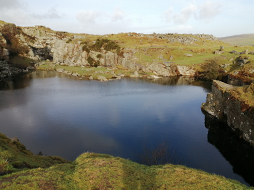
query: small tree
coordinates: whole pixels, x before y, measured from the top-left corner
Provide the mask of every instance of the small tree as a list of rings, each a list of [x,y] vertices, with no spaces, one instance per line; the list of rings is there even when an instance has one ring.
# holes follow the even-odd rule
[[[220,78],[222,76],[220,66],[221,59],[218,57],[214,57],[216,58],[213,58],[206,60],[204,64],[201,66],[201,70],[202,69],[204,74],[203,77],[208,80],[211,80]]]
[[[171,154],[169,150],[169,146],[168,146],[164,143],[160,143],[157,147],[153,148],[149,148],[146,146],[144,146],[143,151],[138,155],[140,159],[141,163],[149,166],[154,165],[160,165],[169,163],[171,160],[172,155]]]

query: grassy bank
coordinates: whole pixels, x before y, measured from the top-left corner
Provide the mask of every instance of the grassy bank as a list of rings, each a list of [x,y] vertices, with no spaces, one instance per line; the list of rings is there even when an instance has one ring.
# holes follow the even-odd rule
[[[210,174],[199,170],[188,168],[183,166],[168,164],[164,165],[152,166],[141,165],[125,159],[108,155],[92,153],[85,153],[81,155],[73,162],[68,162],[63,159],[53,157],[35,156],[25,149],[23,145],[18,142],[14,142],[2,134],[0,135],[1,147],[0,165],[3,171],[12,173],[0,176],[0,189],[48,189],[122,189],[251,189],[236,181],[227,179],[221,176]],[[14,169],[17,162],[23,162],[27,166]],[[7,165],[3,164],[7,162]]]

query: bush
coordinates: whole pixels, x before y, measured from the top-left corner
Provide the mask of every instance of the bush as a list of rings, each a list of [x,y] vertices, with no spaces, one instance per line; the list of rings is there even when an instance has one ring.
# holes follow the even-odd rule
[[[222,76],[221,70],[220,67],[220,62],[221,62],[220,58],[216,57],[217,58],[212,58],[208,60],[206,60],[204,64],[201,66],[201,70],[202,69],[204,74],[203,77],[204,78],[208,80],[212,80],[221,78]]]
[[[99,54],[97,56],[98,59],[102,58],[102,56],[103,55]]]
[[[72,39],[69,39],[65,42],[68,43],[72,42]]]
[[[107,39],[100,39],[98,38],[95,42],[95,43],[91,45],[88,41],[80,43],[82,44],[86,44],[82,47],[83,51],[85,51],[89,53],[91,49],[92,50],[95,51],[100,52],[102,48],[106,50],[107,51],[117,50],[120,55],[120,46],[115,42],[111,40]]]
[[[156,165],[160,165],[170,163],[172,155],[171,154],[173,153],[170,153],[169,147],[168,145],[164,143],[160,143],[158,146],[152,149],[148,148],[146,145],[143,147],[143,151],[138,155],[140,159],[141,163],[149,166]]]
[[[84,45],[82,48],[82,50],[87,52],[88,54],[90,51],[90,50],[87,45]]]
[[[20,44],[19,40],[18,39],[14,37],[14,39],[13,37],[10,41],[9,49],[10,53],[10,55],[15,56],[19,55],[26,54],[29,52],[29,48],[27,46]]]
[[[94,62],[95,62],[93,58],[89,56],[87,59],[87,60],[91,67],[92,65],[93,67]]]

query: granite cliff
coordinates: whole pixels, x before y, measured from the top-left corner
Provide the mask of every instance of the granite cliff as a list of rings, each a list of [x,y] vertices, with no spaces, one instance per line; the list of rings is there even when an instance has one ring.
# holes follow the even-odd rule
[[[128,41],[135,39],[134,46],[122,45],[121,39],[116,35],[107,35],[101,36],[82,34],[72,34],[65,32],[54,31],[49,28],[43,26],[27,27],[21,27],[1,21],[0,24],[0,60],[4,60],[16,63],[16,62],[21,63],[20,59],[14,58],[16,56],[21,57],[26,66],[31,66],[36,63],[47,60],[52,62],[57,65],[73,66],[78,67],[83,67],[98,66],[115,68],[120,65],[131,71],[149,72],[159,76],[169,76],[184,75],[193,76],[196,74],[196,70],[191,66],[172,64],[173,55],[166,59],[164,55],[166,50],[163,46],[159,48],[161,52],[158,57],[152,57],[145,63],[138,55],[144,51],[156,49],[158,50],[156,43],[159,44],[163,41],[163,43],[172,44],[193,45],[217,42],[217,39],[211,35],[198,34],[194,35],[166,34],[143,34],[131,33],[123,34],[127,40],[123,43],[127,45]],[[150,44],[151,48],[141,48],[137,47],[138,42],[141,45],[146,43]],[[114,47],[109,47],[113,45]]]
[[[225,123],[234,131],[235,131],[237,135],[253,145],[254,145],[254,119],[253,121],[254,113],[254,106],[252,101],[253,95],[253,89],[254,83],[250,84],[252,85],[242,87],[230,85],[223,82],[214,80],[212,88],[212,92],[207,95],[206,103],[202,103],[201,109],[210,115],[214,117],[214,119]]]

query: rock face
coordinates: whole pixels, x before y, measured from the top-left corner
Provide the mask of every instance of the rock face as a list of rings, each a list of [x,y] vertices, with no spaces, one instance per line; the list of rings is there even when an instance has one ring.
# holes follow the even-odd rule
[[[212,92],[207,95],[206,103],[202,103],[201,109],[217,119],[225,123],[238,133],[238,135],[254,146],[254,122],[253,118],[254,116],[253,109],[246,109],[246,104],[232,97],[232,95],[227,90],[233,89],[234,86],[215,80],[213,83]]]
[[[9,58],[9,52],[7,48],[6,50],[7,44],[6,40],[0,31],[0,59],[5,60],[7,60],[8,62]]]
[[[135,55],[137,49],[133,48],[123,48],[119,47],[108,51],[105,47],[90,49],[86,47],[86,36],[81,34],[74,35],[63,32],[57,32],[43,26],[27,27],[17,27],[16,25],[3,22],[0,22],[0,60],[4,60],[8,61],[9,57],[13,55],[10,46],[16,43],[19,45],[17,49],[22,49],[21,56],[31,59],[30,63],[35,63],[48,60],[52,61],[55,64],[70,66],[84,67],[85,66],[100,66],[114,68],[121,66],[132,71],[141,71],[153,73],[157,76],[164,76],[164,77],[180,75],[187,76],[194,76],[196,72],[191,68],[187,66],[181,66],[171,65],[171,62],[165,62],[163,55],[159,55],[158,60],[153,60],[153,64],[140,64],[137,57]],[[146,36],[150,38],[167,39],[169,44],[170,43],[178,42],[184,44],[192,44],[197,42],[201,43],[205,41],[218,40],[211,35],[190,35],[168,34],[142,34],[130,33],[129,36]],[[91,46],[96,45],[96,41],[89,42]],[[12,38],[16,40],[15,43],[11,42]],[[169,60],[173,59],[172,54]],[[19,55],[21,52],[15,52]],[[186,56],[192,56],[191,54]]]
[[[52,49],[53,55],[53,62],[57,64],[63,65],[76,66],[90,66],[89,59],[91,59],[99,65],[107,67],[115,67],[119,64],[124,66],[125,67],[129,68],[133,68],[135,67],[133,63],[133,52],[128,50],[123,50],[123,54],[124,55],[120,56],[115,52],[102,50],[100,52],[94,51],[89,51],[89,52],[82,50],[83,45],[79,42],[80,43],[66,43],[65,41],[61,40],[57,40]]]
[[[183,66],[177,65],[177,69],[180,75],[185,76],[193,76],[197,73],[196,72],[193,68],[187,66]]]
[[[176,66],[165,65],[163,64],[154,63],[148,66],[149,67],[143,68],[144,73],[145,72],[152,72],[156,75],[164,76],[168,77],[169,76],[174,76],[178,75],[177,68]]]

